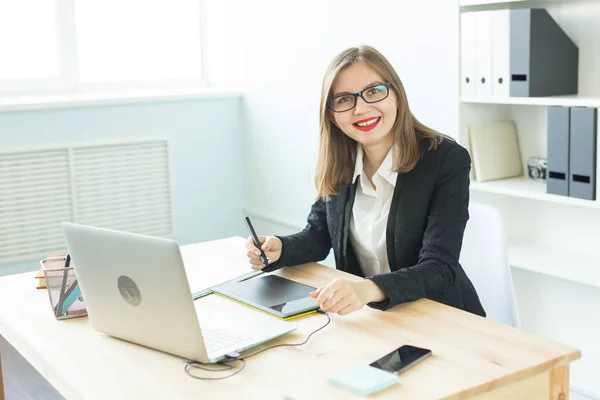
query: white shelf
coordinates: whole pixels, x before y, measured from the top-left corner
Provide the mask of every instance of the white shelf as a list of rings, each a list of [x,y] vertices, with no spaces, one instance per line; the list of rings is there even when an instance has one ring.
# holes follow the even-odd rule
[[[470,6],[493,5],[500,4],[513,3],[521,3],[527,0],[460,0],[459,2],[459,6]]]
[[[506,179],[486,182],[471,182],[470,189],[473,191],[485,192],[521,198],[530,199],[581,207],[600,209],[600,201],[585,200],[564,196],[555,195],[546,193],[546,184],[535,181],[527,177],[519,177],[517,178]]]
[[[510,265],[514,267],[556,277],[574,282],[588,285],[600,288],[600,257],[562,249],[548,245],[541,245],[531,242],[519,240],[509,240],[508,249]]]
[[[580,0],[459,0],[459,7],[468,7],[491,6],[502,6],[508,8],[512,8],[512,6],[535,6],[537,5],[542,6],[546,4],[553,3],[560,3],[582,1]]]
[[[575,95],[568,95],[564,96],[542,97],[486,97],[462,96],[460,100],[463,103],[490,104],[523,105],[546,106],[586,107],[600,108],[600,97],[583,97]]]
[[[555,195],[546,193],[546,184],[529,179],[526,175],[522,177],[486,182],[471,181],[470,190],[474,201],[490,204],[500,212],[507,228],[509,261],[515,272],[528,271],[600,289],[600,247],[597,243],[600,232],[600,190],[599,200],[593,201]],[[553,106],[600,108],[600,76],[596,73],[600,65],[600,52],[597,44],[600,37],[600,0],[458,0],[459,16],[464,18],[464,13],[489,10],[536,8],[545,8],[555,21],[579,48],[578,86],[580,95],[537,97],[513,97],[462,95],[459,99],[459,142],[470,149],[469,125],[511,120],[518,127],[520,155],[524,160],[532,156],[547,157],[547,133],[548,123],[546,107]],[[540,243],[538,237],[557,238],[556,243]],[[600,161],[598,162],[595,179],[600,189]],[[459,47],[458,57],[459,67],[462,60]],[[597,154],[600,154],[600,142],[597,142]],[[515,238],[524,237],[525,241]],[[600,112],[598,122],[600,127]]]

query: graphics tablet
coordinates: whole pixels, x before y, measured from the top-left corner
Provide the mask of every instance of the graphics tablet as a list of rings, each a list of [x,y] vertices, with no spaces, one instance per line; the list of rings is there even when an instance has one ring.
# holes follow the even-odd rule
[[[317,289],[276,275],[268,275],[260,278],[256,278],[240,282],[236,282],[218,286],[213,288],[214,292],[274,315],[283,319],[289,319],[303,315],[315,311],[319,308],[316,303],[316,299],[309,297],[309,293]]]

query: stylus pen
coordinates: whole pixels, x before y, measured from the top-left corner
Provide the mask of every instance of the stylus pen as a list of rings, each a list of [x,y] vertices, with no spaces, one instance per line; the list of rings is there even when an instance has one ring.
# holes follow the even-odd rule
[[[251,234],[254,243],[257,249],[259,249],[260,253],[260,257],[265,267],[268,266],[268,260],[264,252],[261,248],[261,245],[259,240],[254,229],[250,220],[249,217],[245,217],[245,221],[248,228]]]

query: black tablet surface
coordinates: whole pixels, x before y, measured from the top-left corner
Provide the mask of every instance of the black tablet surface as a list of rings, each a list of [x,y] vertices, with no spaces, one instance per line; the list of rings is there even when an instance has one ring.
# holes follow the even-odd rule
[[[315,299],[309,297],[309,293],[317,289],[276,275],[268,275],[263,277],[251,279],[240,282],[235,282],[222,285],[213,288],[213,291],[222,295],[246,304],[284,319],[292,318],[318,309]]]

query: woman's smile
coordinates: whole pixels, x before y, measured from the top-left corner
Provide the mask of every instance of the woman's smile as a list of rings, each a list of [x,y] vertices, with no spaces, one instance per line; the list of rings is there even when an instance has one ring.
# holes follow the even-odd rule
[[[372,118],[363,119],[358,121],[354,123],[353,124],[354,127],[362,131],[369,131],[375,128],[379,123],[381,119],[381,117],[370,117]]]

